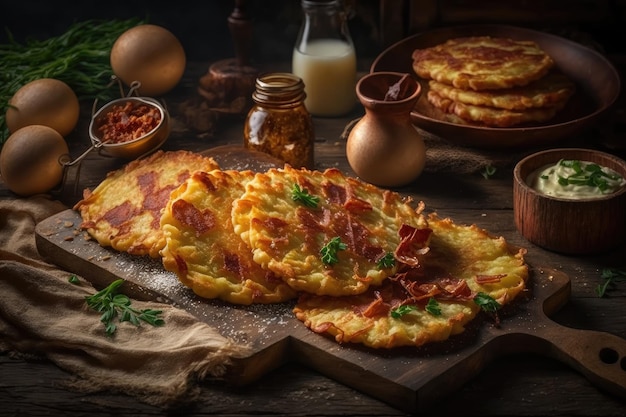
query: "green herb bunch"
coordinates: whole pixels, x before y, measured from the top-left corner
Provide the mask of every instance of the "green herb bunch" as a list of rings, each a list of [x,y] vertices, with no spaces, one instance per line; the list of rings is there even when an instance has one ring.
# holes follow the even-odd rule
[[[0,146],[8,137],[5,116],[11,97],[25,84],[43,78],[54,78],[63,81],[71,87],[80,100],[97,98],[103,100],[114,98],[119,92],[108,88],[113,73],[110,64],[110,51],[117,38],[128,29],[144,22],[137,18],[125,20],[108,20],[104,21],[90,20],[74,23],[64,34],[44,40],[28,40],[24,43],[18,43],[7,29],[9,40],[7,44],[0,44]]]
[[[119,322],[123,322],[127,321],[137,326],[143,321],[154,326],[160,326],[164,324],[164,320],[159,317],[163,311],[159,310],[150,309],[138,310],[131,306],[131,301],[128,296],[118,293],[119,287],[123,284],[124,280],[118,279],[102,290],[90,296],[86,296],[86,302],[89,307],[98,312],[102,313],[101,320],[105,327],[106,335],[111,336],[118,330],[114,320],[119,317]]]

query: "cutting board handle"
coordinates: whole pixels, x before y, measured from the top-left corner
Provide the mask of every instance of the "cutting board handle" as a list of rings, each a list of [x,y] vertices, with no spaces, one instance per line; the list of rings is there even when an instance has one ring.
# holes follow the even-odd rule
[[[546,321],[546,326],[535,330],[533,334],[547,342],[548,350],[542,349],[545,354],[567,364],[584,375],[587,379],[598,387],[622,398],[626,398],[626,340],[610,333],[588,330],[575,329],[563,326],[551,321]]]

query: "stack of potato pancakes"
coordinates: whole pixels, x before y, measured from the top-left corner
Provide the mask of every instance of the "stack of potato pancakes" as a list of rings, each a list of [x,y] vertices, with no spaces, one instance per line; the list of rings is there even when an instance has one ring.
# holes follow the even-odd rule
[[[475,36],[451,39],[444,43],[422,49],[416,49],[412,55],[414,72],[422,78],[428,80],[427,98],[430,103],[445,114],[448,121],[464,124],[503,128],[549,121],[564,107],[575,91],[575,84],[558,70],[552,58],[534,42],[486,36]]]

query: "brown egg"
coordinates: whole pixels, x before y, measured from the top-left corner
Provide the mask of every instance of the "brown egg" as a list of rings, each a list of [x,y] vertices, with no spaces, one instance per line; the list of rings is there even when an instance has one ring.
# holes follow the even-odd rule
[[[129,87],[133,81],[138,81],[142,84],[137,91],[142,96],[159,96],[169,91],[176,86],[182,77],[186,64],[186,55],[180,42],[171,32],[160,26],[149,24],[144,24],[129,29],[120,36],[113,45],[110,56],[110,61],[114,74],[118,77]]]
[[[43,78],[28,83],[20,88],[9,101],[9,107],[6,112],[6,124],[8,129],[12,133],[23,127],[30,125],[44,125],[53,128],[63,136],[68,135],[75,127],[78,121],[80,112],[79,100],[73,90],[63,81],[51,78]]]
[[[26,196],[47,192],[60,183],[63,175],[63,166],[59,159],[69,153],[66,141],[57,131],[47,126],[39,125],[31,125],[22,128],[11,134],[4,144],[0,153],[0,175],[3,181],[10,190],[19,195]]]

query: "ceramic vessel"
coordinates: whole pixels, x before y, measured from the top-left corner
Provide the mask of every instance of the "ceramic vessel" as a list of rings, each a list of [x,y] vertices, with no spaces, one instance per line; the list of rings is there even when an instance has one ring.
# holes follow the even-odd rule
[[[367,74],[359,80],[356,87],[356,94],[366,113],[355,125],[349,133],[346,146],[347,159],[354,172],[363,180],[378,186],[387,187],[398,187],[406,185],[417,179],[423,170],[426,158],[424,141],[412,123],[410,114],[421,94],[421,86],[408,74],[393,72],[381,72]]]

